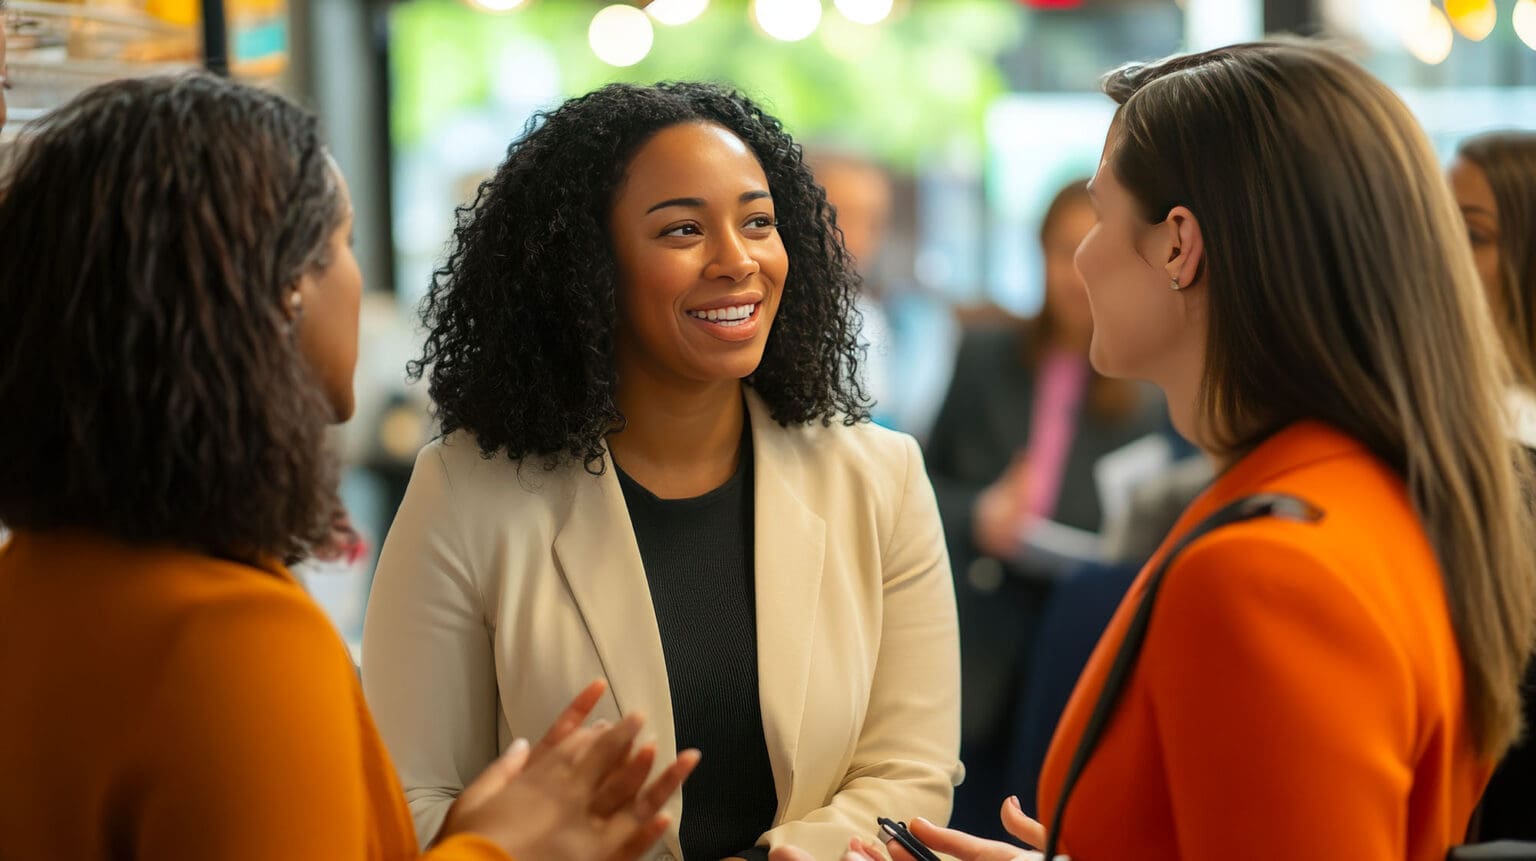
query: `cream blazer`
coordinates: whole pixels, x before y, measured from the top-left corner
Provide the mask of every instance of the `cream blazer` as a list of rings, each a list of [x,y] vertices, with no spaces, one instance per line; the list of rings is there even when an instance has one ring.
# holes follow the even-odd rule
[[[431,840],[460,790],[517,737],[538,738],[573,696],[594,678],[605,677],[611,689],[594,715],[611,719],[640,710],[658,746],[658,770],[677,754],[667,672],[645,572],[613,463],[598,477],[575,465],[550,472],[531,462],[521,471],[505,457],[482,459],[472,438],[458,432],[427,446],[419,455],[407,493],[382,550],[365,622],[361,672],[369,706],[401,776],[421,841]],[[779,803],[773,827],[759,843],[799,845],[819,859],[837,859],[852,836],[873,837],[877,817],[949,819],[953,786],[960,781],[958,639],[951,575],[935,498],[913,439],[872,425],[783,427],[773,421],[762,401],[748,389],[754,461],[757,646],[763,726]],[[686,814],[678,796],[668,807],[674,826],[648,858],[680,859],[677,825]]]

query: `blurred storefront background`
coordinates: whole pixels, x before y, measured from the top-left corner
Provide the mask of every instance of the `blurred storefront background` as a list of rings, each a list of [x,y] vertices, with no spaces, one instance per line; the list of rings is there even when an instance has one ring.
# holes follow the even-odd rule
[[[466,204],[537,111],[608,82],[704,79],[731,83],[759,100],[812,152],[861,159],[887,173],[889,196],[879,253],[859,262],[891,329],[918,333],[890,359],[927,366],[938,384],[916,387],[916,400],[941,398],[956,329],[982,321],[1031,315],[1040,306],[1044,268],[1035,236],[1043,207],[1063,181],[1093,172],[1113,105],[1096,91],[1099,75],[1118,64],[1284,32],[1330,35],[1404,95],[1445,157],[1466,134],[1496,127],[1536,126],[1536,0],[687,0],[617,3],[588,0],[46,0],[10,0],[5,12],[15,111],[0,141],[16,136],[20,125],[96,79],[211,65],[279,88],[319,110],[357,203],[357,247],[370,290],[365,306],[358,417],[337,435],[349,467],[343,493],[376,554],[409,475],[416,451],[433,433],[423,386],[408,386],[403,369],[421,341],[414,311],[448,245],[456,207]],[[357,565],[310,571],[309,581],[349,639],[358,638],[374,552]],[[891,419],[904,430],[923,435],[922,419]],[[921,402],[901,415],[931,415]]]
[[[367,355],[358,380],[364,410],[346,433],[351,470],[346,492],[369,539],[381,540],[409,475],[415,450],[433,434],[422,387],[408,387],[402,373],[420,338],[413,313],[449,243],[455,216],[537,112],[609,81],[712,80],[733,84],[768,106],[811,151],[851,154],[887,170],[892,205],[880,253],[861,267],[898,324],[916,334],[876,361],[929,371],[913,396],[928,401],[902,413],[930,417],[947,383],[957,327],[1035,313],[1044,287],[1037,221],[1057,186],[1094,170],[1113,107],[1097,88],[1099,75],[1118,64],[1284,32],[1330,35],[1403,93],[1446,159],[1461,136],[1493,127],[1536,123],[1536,1],[1427,3],[1422,0],[1183,0],[667,0],[629,5],[576,0],[406,0],[386,6],[359,5],[361,60],[316,62],[315,91],[349,175],[374,176],[381,255],[374,255]],[[312,579],[350,636],[358,632],[369,569],[365,564],[328,579]],[[317,9],[357,0],[315,0]],[[358,68],[373,69],[373,81],[359,81]],[[317,18],[344,18],[336,8]],[[316,46],[328,39],[316,25]],[[921,437],[926,427],[902,427]]]

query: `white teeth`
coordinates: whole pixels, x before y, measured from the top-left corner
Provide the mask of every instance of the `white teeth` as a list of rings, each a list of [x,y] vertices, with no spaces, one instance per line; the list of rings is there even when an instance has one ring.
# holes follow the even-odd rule
[[[703,311],[692,311],[688,312],[690,316],[728,327],[740,325],[748,320],[756,310],[756,304],[751,304]]]

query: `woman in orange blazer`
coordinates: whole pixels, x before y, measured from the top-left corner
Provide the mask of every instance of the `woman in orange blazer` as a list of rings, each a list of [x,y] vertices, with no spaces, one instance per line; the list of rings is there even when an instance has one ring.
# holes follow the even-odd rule
[[[1518,684],[1534,633],[1532,531],[1503,403],[1508,374],[1456,211],[1426,138],[1394,94],[1356,65],[1323,49],[1287,43],[1239,46],[1118,70],[1105,86],[1119,104],[1092,187],[1099,220],[1076,254],[1094,312],[1093,363],[1105,375],[1149,378],[1165,391],[1178,430],[1222,462],[1224,471],[1171,532],[1169,545],[1218,507],[1258,491],[1295,494],[1323,511],[1321,521],[1256,520],[1216,530],[1185,549],[1165,574],[1136,667],[1065,808],[1057,844],[1076,861],[1331,859],[1346,861],[1438,861],[1460,841],[1493,762],[1520,731]],[[1062,719],[1040,778],[1040,809],[1056,815],[1071,762],[1152,569],[1147,569],[1107,630]],[[973,861],[1024,857],[1019,849],[919,823],[914,831],[936,849]],[[1010,799],[1002,810],[1009,831],[1035,846],[1046,836]]]
[[[404,795],[371,719],[345,644],[279,560],[325,544],[339,504],[324,441],[327,426],[352,414],[361,278],[349,246],[352,212],[345,184],[321,142],[316,119],[278,96],[206,76],[120,81],[87,92],[29,130],[0,199],[0,521],[16,532],[0,549],[0,859],[344,860],[413,858],[419,854]],[[653,746],[630,752],[641,722],[632,716],[605,730],[578,726],[605,693],[595,684],[571,705],[538,748],[516,743],[463,792],[429,857],[443,861],[624,861],[638,857],[669,825],[657,813],[697,759],[686,753],[642,790],[656,754]]]

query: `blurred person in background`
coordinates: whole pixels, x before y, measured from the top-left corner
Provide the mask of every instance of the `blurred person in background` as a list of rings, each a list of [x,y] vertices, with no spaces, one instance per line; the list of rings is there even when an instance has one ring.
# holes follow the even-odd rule
[[[350,247],[352,211],[347,187],[320,139],[315,118],[274,94],[200,75],[120,81],[88,91],[29,129],[0,196],[0,409],[0,519],[16,531],[0,553],[0,857],[18,859],[399,859],[418,854],[411,819],[397,779],[368,713],[349,655],[336,631],[280,560],[297,559],[331,542],[339,502],[325,432],[352,414],[361,276]],[[578,726],[603,692],[596,684],[574,702],[536,750],[521,741],[470,783],[431,859],[627,859],[639,856],[668,826],[657,813],[696,759],[686,755],[642,791],[656,755],[653,746],[629,753],[641,723],[635,718],[601,731]]]
[[[1065,574],[1045,603],[1015,714],[1010,767],[1006,786],[1018,794],[1023,811],[1032,816],[1039,815],[1035,792],[1040,771],[1060,717],[1093,650],[1132,583],[1184,511],[1214,477],[1211,459],[1200,452],[1176,460],[1132,488],[1125,509],[1105,520],[1102,558],[1085,562]]]
[[[6,93],[11,87],[9,68],[7,62],[7,38],[6,34],[7,26],[5,16],[7,4],[4,0],[0,0],[0,129],[5,125],[7,118],[7,98]],[[0,532],[2,538],[4,532]]]
[[[428,337],[421,361],[445,436],[424,448],[379,562],[364,630],[363,685],[401,771],[422,835],[431,835],[468,777],[496,758],[512,736],[544,723],[589,675],[606,676],[614,695],[598,709],[605,716],[643,712],[655,721],[660,751],[697,746],[705,757],[683,794],[661,853],[687,859],[766,858],[768,847],[790,841],[828,858],[891,809],[947,819],[958,766],[959,684],[953,589],[937,507],[914,440],[870,423],[860,373],[854,275],[823,195],[780,122],[737,93],[711,85],[682,83],[646,87],[612,84],[541,115],[460,217],[455,245],[425,300]]]
[[[1477,268],[1517,378],[1509,393],[1516,438],[1536,456],[1536,133],[1509,131],[1482,135],[1463,141],[1449,171],[1450,183],[1465,222]],[[1536,839],[1536,745],[1530,734],[1536,730],[1536,668],[1533,664],[1524,687],[1526,737],[1506,755],[1484,795],[1477,822],[1480,839]]]
[[[843,150],[828,148],[807,148],[806,160],[826,194],[846,248],[861,277],[856,307],[862,319],[864,338],[869,347],[863,363],[864,380],[872,400],[872,419],[877,423],[926,441],[948,384],[960,330],[950,306],[913,283],[900,284],[891,278],[885,255],[892,214],[893,184],[887,169],[871,159]]]
[[[1312,516],[1260,518],[1221,528],[1189,544],[1165,572],[1138,656],[1097,742],[1081,760],[1079,747],[1142,601],[1124,602],[1084,671],[1047,755],[1039,788],[1040,810],[1062,825],[1051,837],[1076,861],[1330,858],[1357,861],[1439,861],[1460,842],[1495,764],[1522,732],[1520,687],[1536,626],[1536,556],[1525,453],[1507,435],[1506,395],[1513,379],[1466,243],[1454,240],[1464,228],[1427,138],[1399,97],[1360,66],[1326,49],[1300,43],[1260,43],[1126,66],[1106,77],[1105,89],[1119,104],[1092,187],[1099,221],[1076,254],[1094,311],[1093,363],[1106,374],[1150,379],[1165,391],[1176,429],[1216,459],[1221,473],[1173,528],[1161,555],[1210,516],[1261,493],[1302,499]],[[1017,848],[916,822],[917,837],[966,861],[1030,857]],[[1009,798],[1001,818],[1019,839],[1039,847],[1049,836]],[[1060,807],[1068,772],[1079,774],[1069,801]],[[1153,562],[1129,594],[1146,595]]]
[[[1044,307],[1036,318],[1010,326],[975,329],[964,336],[950,387],[926,449],[956,579],[961,634],[963,720],[962,751],[968,778],[957,791],[955,823],[974,832],[996,833],[995,801],[1004,792],[1014,730],[1013,707],[1024,689],[1040,615],[1057,576],[1078,563],[1055,556],[1030,555],[1025,545],[1031,531],[1047,520],[1091,534],[1101,529],[1102,511],[1094,469],[1102,457],[1160,428],[1163,416],[1139,384],[1101,376],[1090,367],[1088,351],[1094,320],[1072,255],[1095,222],[1084,179],[1062,186],[1045,211],[1039,235],[1046,267]]]

